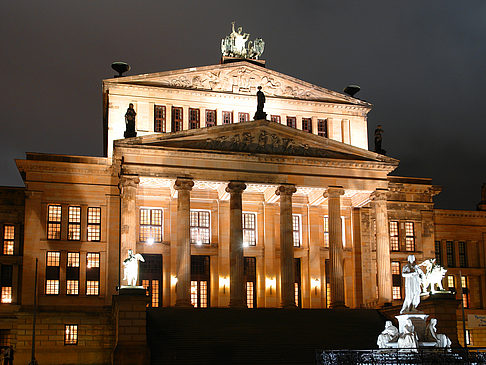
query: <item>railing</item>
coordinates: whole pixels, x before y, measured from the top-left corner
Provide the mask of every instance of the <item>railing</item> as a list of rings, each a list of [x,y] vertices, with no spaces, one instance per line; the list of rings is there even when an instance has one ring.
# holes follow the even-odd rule
[[[410,349],[351,350],[316,350],[316,364],[323,365],[344,365],[357,364],[362,365],[395,364],[468,364],[473,365],[486,364],[486,348],[455,348],[451,349],[441,348],[432,349],[431,347],[426,349],[418,349],[417,352],[409,352]]]

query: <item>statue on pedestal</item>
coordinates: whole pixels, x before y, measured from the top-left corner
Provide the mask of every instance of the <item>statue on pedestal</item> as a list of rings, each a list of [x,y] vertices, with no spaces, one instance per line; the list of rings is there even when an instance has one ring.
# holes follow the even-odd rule
[[[384,155],[386,154],[386,151],[382,149],[382,144],[383,134],[384,132],[381,125],[378,125],[374,133],[374,139],[375,147],[374,151],[377,153]]]
[[[386,321],[385,328],[378,337],[377,342],[378,347],[381,348],[387,348],[391,347],[389,344],[397,341],[399,333],[398,329],[394,326],[393,325],[391,321]]]
[[[254,120],[266,119],[266,115],[267,115],[263,110],[265,102],[265,96],[263,92],[261,91],[262,87],[258,85],[257,98],[257,110],[254,117]]]
[[[406,349],[407,352],[417,352],[418,344],[418,340],[417,335],[415,332],[415,328],[411,320],[412,319],[408,319],[404,327],[404,331],[400,335],[398,341],[398,348],[402,349]]]
[[[124,275],[123,280],[127,281],[128,286],[137,286],[138,276],[138,261],[146,262],[141,254],[133,254],[133,252],[130,248],[128,251],[128,257],[123,261],[124,271]]]
[[[442,267],[436,263],[436,259],[429,259],[422,262],[419,266],[425,267],[425,273],[422,282],[422,287],[423,293],[427,293],[429,286],[431,292],[435,291],[437,285],[440,291],[445,291],[442,285],[442,281],[447,271],[447,270]]]
[[[137,135],[135,128],[135,121],[136,113],[133,107],[133,103],[130,103],[125,115],[126,130],[123,137],[127,138],[136,137]]]
[[[252,59],[258,59],[262,54],[264,50],[264,41],[260,38],[258,38],[253,41],[249,41],[250,33],[243,33],[242,27],[238,27],[235,31],[235,22],[232,22],[232,31],[229,35],[222,39],[221,44],[221,52],[224,57],[230,57]]]
[[[405,297],[402,308],[400,314],[404,313],[417,312],[417,308],[420,302],[421,287],[422,279],[424,275],[423,271],[416,264],[414,255],[408,255],[408,263],[403,267],[402,271],[402,275],[405,279]]]

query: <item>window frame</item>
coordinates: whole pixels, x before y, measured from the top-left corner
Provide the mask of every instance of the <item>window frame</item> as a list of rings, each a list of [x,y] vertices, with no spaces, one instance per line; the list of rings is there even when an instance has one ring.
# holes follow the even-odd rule
[[[229,124],[233,124],[233,111],[222,111],[222,124],[225,125]]]
[[[324,246],[325,248],[329,248],[329,242],[330,244],[329,237],[329,217],[328,215],[324,215],[323,220],[323,226],[324,242]]]
[[[255,212],[248,212],[244,211],[243,213],[242,211],[242,221],[243,241],[243,246],[246,247],[253,247],[257,245],[257,237],[258,233],[257,228],[257,213]],[[245,219],[245,215],[252,215],[254,218],[253,224],[254,226],[253,228],[249,228],[245,227],[246,220]],[[254,242],[254,243],[249,242],[245,242],[245,232],[253,232]]]
[[[415,230],[415,222],[411,221],[406,221],[404,222],[405,232],[405,251],[408,252],[415,252],[416,250],[416,242],[415,237],[416,239]],[[411,225],[412,229],[412,234],[410,235],[407,225]],[[414,249],[409,249],[409,247],[411,247]],[[411,243],[411,246],[408,244]]]
[[[200,109],[198,108],[189,108],[189,129],[196,129],[200,128]]]
[[[297,127],[297,118],[292,116],[287,116],[286,119],[286,125],[289,127],[296,129]]]
[[[205,126],[208,127],[216,126],[217,124],[217,112],[214,108],[214,110],[210,109],[206,109],[205,115],[206,117],[205,122]],[[211,119],[214,118],[214,120],[208,120]],[[209,119],[208,116],[211,116]]]
[[[292,228],[293,246],[294,248],[298,247],[302,247],[302,214],[294,213],[292,213]],[[298,230],[295,230],[295,222],[294,218],[295,218],[298,217]],[[295,240],[296,236],[296,231],[298,234],[299,240],[297,246]]]
[[[467,256],[467,246],[465,241],[459,241],[458,244],[459,265],[459,267],[464,268],[468,267]]]
[[[171,111],[171,131],[174,132],[178,132],[183,130],[183,107],[180,107],[172,106]],[[177,118],[176,119],[176,114],[181,114],[177,116]]]
[[[446,255],[447,267],[456,267],[455,256],[455,248],[454,241],[446,241]]]
[[[304,131],[309,133],[313,133],[312,122],[312,118],[302,118],[302,131]]]
[[[164,211],[162,207],[139,207],[139,233],[138,238],[139,242],[144,243],[148,243],[152,237],[154,243],[159,243],[163,242],[164,236],[163,228],[164,224]],[[150,216],[149,217],[149,224],[142,223],[142,211],[148,211]],[[154,213],[160,211],[160,224],[154,224]],[[144,231],[142,230],[147,228],[149,229],[149,236],[145,239],[143,239]],[[158,232],[156,231],[160,232],[160,239],[153,234],[153,232]]]
[[[79,333],[78,324],[65,324],[64,327],[64,345],[67,346],[74,346],[78,345],[78,337]],[[73,336],[71,334],[68,330],[69,328],[70,332],[73,328],[75,331],[73,332],[75,332]],[[73,338],[72,340],[68,337],[72,336]]]
[[[101,231],[102,217],[102,212],[101,207],[88,207],[87,210],[87,235],[86,240],[89,242],[100,242],[102,233]],[[90,222],[91,217],[90,216],[90,211],[96,211],[96,209],[99,213],[98,215],[94,215],[95,218],[99,218],[99,222]],[[90,232],[90,228],[95,228],[94,233],[96,233],[97,234],[94,239],[90,237],[93,235],[93,231]]]
[[[271,115],[271,121],[276,123],[281,124],[281,116],[279,115]]]
[[[86,252],[86,281],[85,296],[100,296],[100,274],[101,260],[101,256],[100,252]],[[95,282],[97,283],[94,293],[89,291],[94,287],[90,287],[90,283]],[[97,259],[93,260],[92,256],[93,257],[97,257]],[[96,264],[93,267],[92,263]]]
[[[80,285],[79,281],[80,265],[80,252],[67,252],[66,269],[66,296],[79,296],[79,289]],[[73,284],[76,283],[75,288],[75,292],[68,292],[74,288],[70,288],[70,284]],[[75,256],[74,260],[70,259]]]
[[[211,243],[212,236],[211,235],[211,210],[205,209],[190,209],[190,244],[194,244],[200,246],[206,245],[210,245]],[[201,243],[196,242],[196,241],[193,237],[193,230],[197,230],[198,232],[202,230],[207,230],[208,232],[208,242],[201,241]],[[208,215],[208,226],[200,226],[201,222],[200,213],[207,213]],[[198,214],[198,219],[197,217],[198,225],[193,227],[192,222],[192,214],[197,212]]]
[[[154,132],[159,133],[165,133],[166,131],[166,106],[164,105],[154,105]]]
[[[400,235],[399,221],[395,220],[390,220],[389,223],[389,230],[390,246],[390,250],[394,252],[396,252],[400,251],[400,238],[399,233]],[[392,228],[392,226],[397,226],[395,231],[395,227]]]
[[[238,119],[239,123],[241,123],[248,122],[250,119],[249,113],[245,112],[238,112]]]
[[[81,206],[75,205],[68,205],[68,223],[67,236],[67,240],[72,241],[81,241],[81,224],[82,216],[81,218],[82,213]],[[77,213],[72,215],[71,210],[77,210]],[[71,228],[75,228],[74,232]]]
[[[318,119],[317,122],[317,135],[323,137],[328,138],[328,120],[326,119]]]
[[[15,243],[16,225],[14,224],[7,223],[3,225],[2,233],[3,241],[3,245],[2,254],[6,256],[16,255],[15,254]],[[12,230],[12,234],[11,236],[9,231],[7,234],[7,231],[11,228]]]
[[[54,240],[58,241],[61,240],[62,228],[62,205],[60,204],[48,204],[47,207],[47,231],[46,229],[47,236],[47,240]],[[51,217],[51,215],[50,209],[51,207],[55,208],[54,207],[59,209],[59,214],[53,212]],[[55,234],[53,238],[51,235],[51,227],[55,226],[59,228],[54,231]],[[59,220],[53,220],[50,218],[53,216],[59,216]]]
[[[52,296],[60,294],[60,274],[61,252],[59,251],[46,251],[46,264],[45,287],[45,295]],[[56,258],[53,266],[50,258],[50,254],[57,254],[57,260]],[[56,291],[55,293],[51,293],[52,285],[49,284],[57,284]],[[50,268],[58,268],[56,269],[48,269]]]

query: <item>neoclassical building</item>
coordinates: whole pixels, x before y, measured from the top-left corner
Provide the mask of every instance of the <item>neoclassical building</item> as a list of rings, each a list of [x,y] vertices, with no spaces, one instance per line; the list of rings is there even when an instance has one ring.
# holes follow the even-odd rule
[[[92,363],[103,363],[109,360],[117,336],[111,316],[112,297],[117,294],[117,287],[124,284],[123,261],[131,250],[145,257],[139,268],[139,282],[147,291],[149,307],[177,307],[290,308],[378,308],[400,304],[404,294],[400,269],[411,253],[420,261],[435,257],[448,271],[444,286],[456,290],[469,315],[485,316],[486,282],[485,272],[486,202],[480,203],[478,211],[434,210],[433,197],[442,190],[428,179],[391,176],[400,161],[371,151],[368,140],[367,114],[373,106],[367,102],[287,76],[248,59],[208,66],[103,80],[103,111],[105,158],[31,153],[16,162],[25,184],[25,188],[2,188],[0,220],[3,236],[3,254],[0,258],[2,285],[0,344],[13,344],[20,359],[30,359],[33,300],[37,298],[39,339],[42,344],[38,358],[48,358],[50,351],[62,352],[68,361],[79,361],[79,346]],[[258,85],[265,94],[267,119],[253,120]],[[472,345],[485,345],[486,334],[471,322],[467,334]],[[133,104],[136,137],[124,138],[127,109]],[[462,324],[458,321],[460,342]]]

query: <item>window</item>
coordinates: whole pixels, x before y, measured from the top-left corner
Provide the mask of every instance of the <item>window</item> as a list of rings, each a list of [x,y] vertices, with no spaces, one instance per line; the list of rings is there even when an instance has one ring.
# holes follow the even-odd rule
[[[151,296],[151,301],[147,305],[147,307],[151,306],[152,307],[159,307],[159,280],[142,280],[142,285],[146,290],[147,296]]]
[[[247,294],[246,298],[247,307],[250,308],[254,308],[254,283],[252,282],[246,282],[246,294]]]
[[[1,303],[7,304],[12,303],[12,291],[13,265],[1,265],[0,281],[1,289],[1,297],[0,299]]]
[[[299,302],[300,294],[299,283],[295,282],[294,285],[294,296],[295,304],[298,308],[299,306]]]
[[[405,250],[408,251],[415,251],[415,240],[414,227],[414,223],[412,222],[405,222]]]
[[[50,240],[59,240],[61,237],[61,220],[62,216],[61,209],[61,205],[48,205],[48,215],[47,238]]]
[[[204,244],[210,244],[210,211],[203,211],[191,210],[190,215],[190,239],[191,243],[194,243],[199,245]]]
[[[223,124],[232,124],[233,122],[233,112],[229,111],[224,111],[222,112],[223,120]]]
[[[466,338],[465,339],[466,345],[471,345],[472,341],[471,343],[471,331],[468,329],[465,330],[465,334]]]
[[[248,308],[256,308],[257,303],[256,302],[256,257],[244,257],[244,280],[246,284],[246,303]]]
[[[6,255],[14,255],[14,250],[15,230],[15,226],[13,225],[4,225],[3,236],[3,254]]]
[[[100,241],[101,237],[101,207],[88,207],[87,234],[88,232],[87,239],[89,241]]]
[[[454,243],[451,241],[447,241],[446,244],[447,267],[455,267],[455,256]]]
[[[271,115],[271,121],[277,123],[279,123],[280,125],[281,121],[281,117],[277,115]]]
[[[79,278],[80,256],[80,252],[67,252],[66,276],[66,295],[79,295]]]
[[[153,242],[162,242],[162,228],[163,214],[162,209],[158,209],[140,208],[140,229],[139,238],[141,242],[151,242],[153,239]]]
[[[192,305],[196,308],[204,308],[209,307],[209,286],[210,272],[210,260],[209,256],[193,255],[191,257],[191,301]]]
[[[243,245],[246,246],[255,246],[256,244],[256,214],[254,213],[243,213]]]
[[[183,111],[182,107],[172,107],[172,132],[182,131],[183,129]]]
[[[86,295],[99,295],[100,268],[100,253],[87,253],[86,276]]]
[[[139,277],[143,287],[146,289],[146,293],[150,300],[148,304],[147,302],[147,307],[157,307],[161,306],[162,297],[161,296],[162,286],[161,288],[162,276],[162,254],[144,254],[143,256],[146,262],[140,262],[139,267],[140,272]]]
[[[323,226],[324,232],[324,247],[328,248],[329,246],[329,218],[328,216],[324,216],[324,222]]]
[[[244,122],[248,122],[249,120],[249,113],[239,112],[238,114],[238,118],[240,123]]]
[[[454,289],[455,287],[455,279],[453,275],[448,275],[447,278],[447,285],[449,289],[450,291],[450,289]]]
[[[211,127],[216,125],[216,110],[206,110],[206,127]]]
[[[391,263],[392,279],[393,284],[392,291],[393,300],[397,300],[401,299],[401,290],[402,282],[401,275],[400,262],[396,261],[392,261]]]
[[[6,304],[12,303],[12,287],[2,286],[1,291],[1,303]]]
[[[302,130],[307,132],[312,133],[312,118],[302,118]]]
[[[389,224],[390,244],[391,251],[399,251],[399,234],[398,221],[390,221]]]
[[[287,117],[287,126],[294,128],[297,128],[296,119],[296,117]]]
[[[200,128],[200,111],[199,109],[189,108],[189,128],[192,129]]]
[[[324,137],[328,137],[328,133],[327,120],[325,119],[318,119],[318,135]]]
[[[466,243],[464,242],[458,242],[459,264],[460,267],[467,267],[467,260],[466,247]]]
[[[78,325],[76,324],[67,324],[66,326],[65,324],[64,337],[64,344],[67,345],[77,345],[78,339]]]
[[[299,258],[294,258],[294,289],[295,303],[298,308],[301,308],[302,304],[301,289],[301,259]]]
[[[292,215],[293,229],[293,241],[294,247],[300,247],[301,245],[301,219],[300,215],[294,214]]]
[[[461,276],[461,280],[462,296],[462,300],[464,308],[469,308],[469,295],[468,284],[468,280],[467,276]]]
[[[442,265],[442,257],[441,242],[439,241],[435,241],[435,256],[436,262],[438,265]]]
[[[46,259],[46,295],[59,295],[59,290],[60,260],[60,252],[48,251]]]
[[[77,206],[69,206],[68,209],[68,240],[80,240],[81,238],[81,207]]]
[[[154,132],[165,133],[166,131],[166,106],[156,105],[154,107]]]

